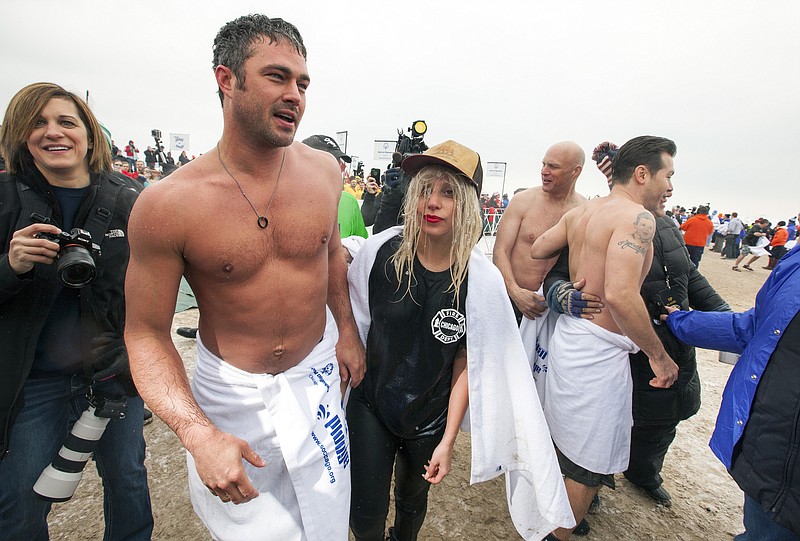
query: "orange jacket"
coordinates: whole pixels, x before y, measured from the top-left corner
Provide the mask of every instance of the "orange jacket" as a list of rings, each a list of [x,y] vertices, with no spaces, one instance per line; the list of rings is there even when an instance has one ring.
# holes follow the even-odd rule
[[[681,224],[680,229],[685,232],[684,236],[684,240],[687,245],[694,246],[705,246],[707,238],[714,231],[714,225],[709,218],[707,214],[697,214]]]
[[[788,239],[788,229],[782,227],[775,230],[770,246],[781,246],[785,245]]]

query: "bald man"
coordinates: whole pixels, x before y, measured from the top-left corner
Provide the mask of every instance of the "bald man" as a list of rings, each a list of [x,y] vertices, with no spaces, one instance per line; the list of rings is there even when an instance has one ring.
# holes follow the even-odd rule
[[[556,260],[535,260],[530,257],[531,247],[536,239],[544,232],[556,224],[567,211],[586,202],[586,198],[575,192],[575,185],[584,165],[585,155],[581,147],[569,140],[555,144],[548,149],[542,161],[541,177],[542,184],[515,195],[505,211],[499,225],[492,260],[502,273],[508,292],[519,318],[521,314],[532,320],[543,315],[547,308],[543,295],[538,292],[545,276]]]
[[[535,260],[530,258],[530,250],[535,240],[543,233],[558,222],[567,211],[585,203],[587,199],[575,192],[575,185],[582,171],[585,158],[583,150],[575,142],[565,141],[554,144],[548,149],[542,161],[541,185],[516,194],[509,204],[500,221],[493,253],[493,261],[502,274],[520,326],[520,331],[534,378],[539,399],[543,401],[546,387],[549,341],[558,315],[549,316],[545,299],[540,289],[546,275],[557,259],[547,260]]]

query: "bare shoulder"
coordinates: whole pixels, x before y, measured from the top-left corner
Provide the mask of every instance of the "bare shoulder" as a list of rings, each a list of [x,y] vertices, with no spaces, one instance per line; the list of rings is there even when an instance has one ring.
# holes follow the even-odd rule
[[[338,162],[330,153],[312,148],[300,142],[296,142],[291,145],[291,151],[302,167],[304,176],[324,186],[328,186],[340,192],[342,191],[341,171]]]
[[[586,197],[574,191],[570,198],[567,202],[567,205],[570,209],[581,206],[585,204],[589,201]]]
[[[149,237],[166,236],[175,236],[184,224],[197,222],[198,217],[202,217],[204,211],[214,199],[214,185],[218,183],[219,174],[211,165],[212,154],[207,153],[180,168],[161,181],[145,188],[137,200],[131,215],[131,227],[135,235],[137,230],[142,231]]]

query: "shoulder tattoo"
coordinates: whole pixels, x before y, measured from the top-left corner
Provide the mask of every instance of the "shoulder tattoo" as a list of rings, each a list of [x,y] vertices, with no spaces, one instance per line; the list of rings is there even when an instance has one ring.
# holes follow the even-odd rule
[[[631,235],[632,240],[623,240],[617,243],[621,249],[630,248],[640,254],[644,254],[652,243],[654,235],[656,229],[654,217],[650,212],[644,211],[639,213],[633,223],[634,231]]]

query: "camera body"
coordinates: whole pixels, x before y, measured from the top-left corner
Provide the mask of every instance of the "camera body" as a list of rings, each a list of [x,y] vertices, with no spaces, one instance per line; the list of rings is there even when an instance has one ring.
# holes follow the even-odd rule
[[[60,280],[65,286],[73,288],[81,288],[92,282],[97,274],[95,261],[101,254],[100,246],[92,242],[91,234],[87,231],[79,228],[74,228],[68,233],[64,231],[57,235],[43,232],[37,233],[36,238],[46,239],[59,245],[57,257],[57,274]],[[50,223],[49,219],[35,213],[30,216],[33,223]]]
[[[161,131],[156,129],[152,129],[154,130],[151,130],[151,136],[158,141],[159,140],[161,139],[162,135]]]

